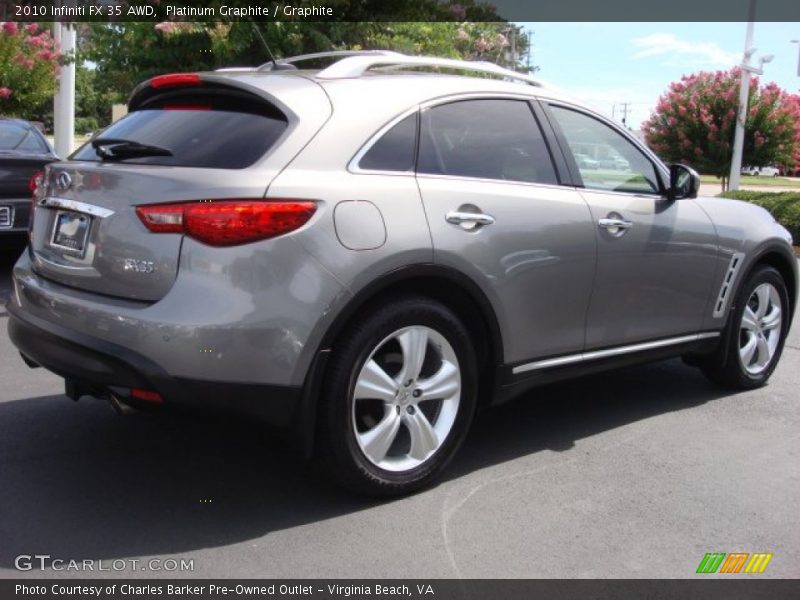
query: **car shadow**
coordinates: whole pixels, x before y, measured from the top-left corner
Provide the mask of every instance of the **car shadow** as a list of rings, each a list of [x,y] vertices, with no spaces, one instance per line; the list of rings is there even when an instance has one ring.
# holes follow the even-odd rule
[[[13,568],[15,555],[41,553],[65,559],[104,559],[171,554],[247,541],[275,531],[366,509],[376,503],[340,492],[304,462],[290,445],[251,423],[213,419],[189,419],[141,413],[120,417],[102,400],[83,399],[76,405],[61,395],[0,402],[0,567]],[[447,479],[455,479],[489,466],[546,449],[569,452],[576,440],[672,411],[688,409],[721,397],[726,393],[706,382],[698,372],[674,361],[621,370],[535,390],[514,402],[480,413],[467,441],[447,472]]]

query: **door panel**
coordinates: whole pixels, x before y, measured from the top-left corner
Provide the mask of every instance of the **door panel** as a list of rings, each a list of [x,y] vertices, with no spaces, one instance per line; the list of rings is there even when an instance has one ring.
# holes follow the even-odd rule
[[[514,99],[485,98],[447,102],[422,110],[417,178],[432,237],[435,261],[455,268],[472,277],[492,302],[502,331],[506,364],[583,350],[586,317],[595,265],[595,234],[586,203],[574,188],[560,187],[551,152],[528,102]]]
[[[587,321],[586,338],[587,349],[611,346],[699,331],[707,308],[716,261],[715,231],[706,214],[691,200],[668,201],[660,198],[584,190],[580,192],[589,205],[596,228],[597,242],[597,274]],[[610,216],[630,222],[630,228],[618,231],[601,227],[599,221]]]
[[[627,344],[699,331],[706,311],[716,262],[717,246],[715,229],[704,211],[692,200],[668,201],[664,196],[663,171],[650,156],[615,125],[575,108],[549,104],[549,114],[564,151],[573,164],[581,194],[589,206],[597,240],[597,272],[586,327],[586,349],[592,349]]]
[[[503,335],[505,362],[514,363],[529,359],[581,351],[584,343],[584,325],[595,267],[595,239],[586,204],[577,192],[568,188],[469,180],[419,175],[418,181],[433,239],[435,262],[453,267],[467,274],[480,285],[494,306]],[[492,225],[478,225],[471,231],[447,220],[448,212],[475,210],[494,218]]]

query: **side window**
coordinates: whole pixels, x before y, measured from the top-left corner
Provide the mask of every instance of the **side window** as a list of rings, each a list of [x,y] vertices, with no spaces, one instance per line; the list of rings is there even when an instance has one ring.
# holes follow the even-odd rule
[[[422,113],[421,135],[417,173],[438,174],[537,183],[558,184],[557,176],[545,141],[529,105],[525,101],[488,99],[460,101],[434,107]]]
[[[622,135],[601,121],[577,111],[552,105],[550,109],[565,137],[586,188],[610,191],[653,194],[660,192],[659,181],[655,166],[638,148]]]
[[[359,168],[367,170],[392,171],[404,172],[413,170],[416,149],[417,127],[417,113],[415,112],[395,125],[380,138],[366,153],[359,162]]]

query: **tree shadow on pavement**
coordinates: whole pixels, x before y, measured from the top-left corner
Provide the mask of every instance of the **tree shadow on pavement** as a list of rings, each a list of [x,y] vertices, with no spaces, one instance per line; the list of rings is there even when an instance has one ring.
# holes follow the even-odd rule
[[[0,402],[0,567],[13,568],[16,555],[42,553],[64,559],[104,559],[175,554],[208,547],[218,547],[257,538],[271,532],[370,508],[374,502],[349,496],[333,487],[298,456],[290,446],[251,423],[142,414],[118,417],[105,402],[85,398],[76,405],[61,396]],[[514,402],[480,414],[467,441],[446,475],[450,479],[544,449],[568,451],[576,440],[660,414],[694,407],[726,394],[705,381],[699,373],[675,361],[626,369],[539,389]]]

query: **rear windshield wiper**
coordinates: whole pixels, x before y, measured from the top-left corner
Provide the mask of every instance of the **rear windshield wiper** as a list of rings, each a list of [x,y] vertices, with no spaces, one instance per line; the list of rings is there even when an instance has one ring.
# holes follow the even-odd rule
[[[99,156],[104,160],[123,160],[127,158],[143,157],[148,156],[173,156],[172,150],[165,148],[153,145],[144,144],[131,140],[115,138],[101,138],[92,141],[91,144]]]

